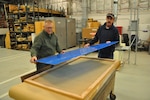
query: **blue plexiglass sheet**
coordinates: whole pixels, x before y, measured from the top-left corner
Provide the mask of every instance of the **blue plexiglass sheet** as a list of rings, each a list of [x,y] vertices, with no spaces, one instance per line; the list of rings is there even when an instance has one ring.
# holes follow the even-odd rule
[[[37,60],[37,62],[48,64],[55,65],[62,63],[76,57],[90,53],[96,51],[107,47],[115,44],[119,42],[118,41],[114,41],[114,42],[107,43],[103,43],[96,45],[90,46],[85,48],[81,48],[74,50],[66,52],[62,54],[55,55],[47,57]]]

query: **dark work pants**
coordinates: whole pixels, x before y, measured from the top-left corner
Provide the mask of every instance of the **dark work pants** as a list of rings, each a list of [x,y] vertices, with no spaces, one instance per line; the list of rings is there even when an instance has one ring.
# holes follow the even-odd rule
[[[36,66],[37,71],[40,71],[38,72],[43,71],[45,70],[53,67],[52,65],[41,63],[37,63]]]
[[[105,54],[106,53],[103,53],[99,52],[98,57],[99,58],[106,58],[113,59],[113,52]]]

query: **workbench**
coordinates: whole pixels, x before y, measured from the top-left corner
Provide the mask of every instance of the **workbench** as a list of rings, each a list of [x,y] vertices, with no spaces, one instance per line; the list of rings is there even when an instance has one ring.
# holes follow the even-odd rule
[[[26,79],[20,84],[17,85],[10,88],[9,92],[9,96],[14,99],[17,100],[106,100],[110,93],[111,99],[112,100],[116,100],[112,98],[116,95],[113,95],[115,78],[116,69],[120,66],[120,61],[108,59],[93,58],[89,57],[85,57],[79,56],[81,57],[78,57],[68,61],[55,66],[52,68],[37,74]]]

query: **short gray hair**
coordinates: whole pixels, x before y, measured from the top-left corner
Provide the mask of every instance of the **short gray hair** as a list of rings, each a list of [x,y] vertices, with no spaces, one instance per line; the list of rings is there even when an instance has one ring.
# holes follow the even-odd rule
[[[51,20],[46,20],[45,19],[44,24],[49,23],[53,23],[53,21]]]

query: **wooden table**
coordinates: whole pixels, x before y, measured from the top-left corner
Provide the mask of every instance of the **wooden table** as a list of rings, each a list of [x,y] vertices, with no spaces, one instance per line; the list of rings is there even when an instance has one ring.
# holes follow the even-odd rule
[[[74,59],[56,66],[53,68],[40,73],[35,75],[28,78],[22,83],[12,87],[9,91],[9,96],[14,99],[17,100],[93,100],[106,100],[106,99],[110,93],[111,95],[114,89],[115,75],[116,70],[120,65],[120,61],[113,60],[107,59],[92,58],[86,57],[79,57]]]

